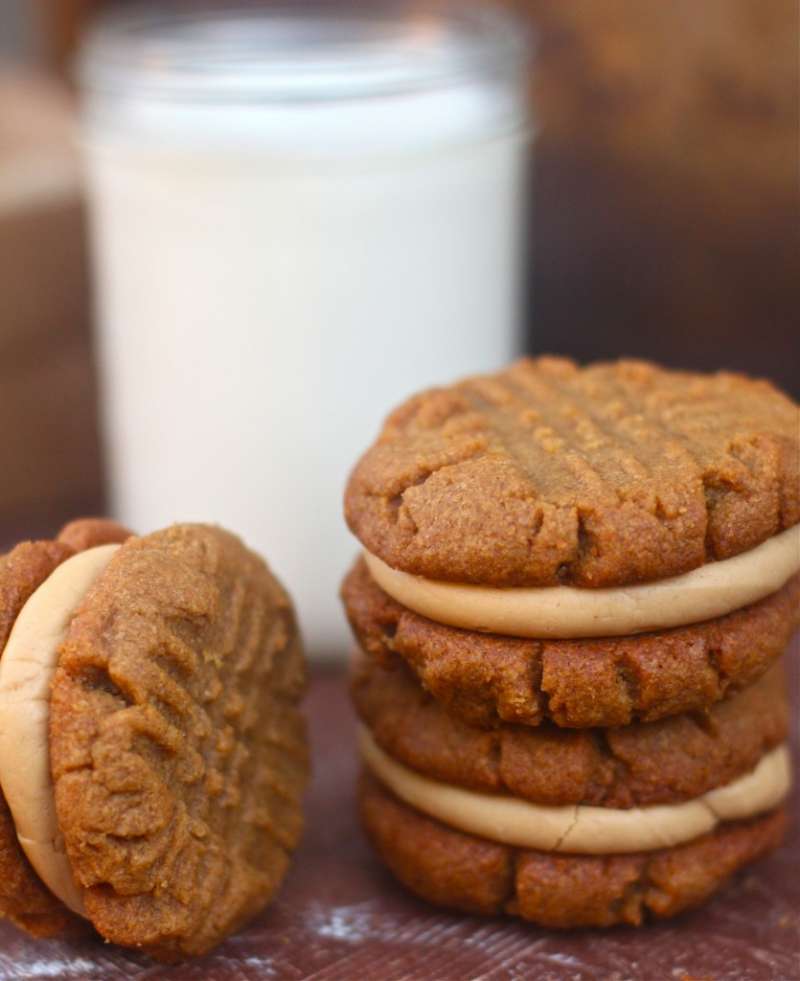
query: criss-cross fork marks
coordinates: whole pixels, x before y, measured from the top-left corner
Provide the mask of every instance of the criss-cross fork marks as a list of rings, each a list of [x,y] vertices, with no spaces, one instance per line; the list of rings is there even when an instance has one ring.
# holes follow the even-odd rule
[[[269,617],[259,597],[240,578],[234,586],[229,614],[224,617],[220,639],[196,652],[174,631],[147,660],[139,662],[135,683],[126,685],[135,703],[132,728],[173,758],[166,776],[154,771],[164,794],[173,791],[173,780],[185,785],[177,799],[171,829],[151,856],[152,863],[165,862],[167,869],[179,864],[184,851],[199,842],[218,860],[199,864],[211,908],[228,886],[232,868],[229,842],[234,841],[243,862],[250,862],[252,856],[278,848],[287,853],[296,844],[298,818],[286,820],[288,811],[297,810],[297,775],[291,771],[303,765],[303,754],[298,751],[298,729],[290,693],[274,693],[270,676],[284,669],[275,662],[298,655],[290,649],[292,628],[282,611]],[[294,723],[293,739],[281,734]],[[227,686],[218,680],[223,672],[230,680]],[[192,628],[184,622],[184,634]],[[270,724],[277,713],[278,725]]]
[[[660,499],[653,489],[678,470],[696,476],[696,460],[683,444],[634,404],[629,394],[618,385],[615,400],[596,403],[578,387],[566,387],[556,375],[511,370],[502,380],[479,380],[465,384],[466,393],[479,409],[481,400],[492,407],[492,430],[499,432],[507,451],[527,473],[534,486],[540,486],[540,496],[557,504],[561,497],[579,506],[579,497],[591,497],[598,502],[622,503],[632,495],[635,503],[654,512]]]
[[[759,475],[757,435],[745,437],[742,444],[725,436],[734,420],[743,433],[758,433],[760,420],[749,420],[746,403],[738,407],[733,421],[723,379],[718,382],[719,392],[707,386],[698,390],[699,398],[691,400],[691,410],[674,386],[664,388],[658,384],[663,376],[644,365],[630,365],[628,371],[598,371],[598,376],[555,370],[530,371],[524,363],[495,378],[479,378],[465,382],[461,388],[475,413],[490,411],[490,428],[503,450],[525,472],[538,498],[544,502],[576,508],[579,525],[579,557],[593,545],[586,522],[596,509],[631,504],[681,534],[682,526],[693,519],[704,523],[702,539],[707,559],[719,557],[714,527],[715,511],[728,493],[749,495]],[[767,520],[776,531],[782,526],[781,501],[771,501]],[[771,412],[777,425],[786,431],[789,413]]]
[[[790,401],[766,385],[725,375],[702,376],[668,372],[644,364],[627,362],[581,368],[560,359],[521,361],[497,375],[470,378],[453,386],[416,396],[390,416],[379,439],[357,465],[345,496],[348,520],[368,549],[396,568],[424,576],[501,586],[571,583],[582,586],[622,585],[679,574],[713,559],[725,558],[754,546],[800,519],[800,415]]]
[[[203,950],[267,899],[280,880],[301,829],[299,801],[307,773],[305,737],[297,702],[303,687],[303,659],[288,599],[261,562],[225,532],[191,525],[148,537],[129,546],[84,618],[74,621],[60,661],[61,678],[53,706],[57,806],[72,863],[89,890],[87,906],[108,936],[118,924],[126,924],[126,942],[153,946],[154,923],[170,920],[165,950],[187,953]],[[140,592],[126,609],[117,600],[128,586],[127,562],[133,570],[146,569]],[[60,751],[62,731],[74,717],[77,704],[83,717],[71,757]],[[97,683],[100,672],[109,678],[110,690]]]

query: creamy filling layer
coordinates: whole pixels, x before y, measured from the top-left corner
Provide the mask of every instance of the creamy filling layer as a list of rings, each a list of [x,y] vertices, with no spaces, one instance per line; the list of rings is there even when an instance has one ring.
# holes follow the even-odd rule
[[[749,774],[694,799],[681,803],[624,809],[579,805],[554,806],[541,805],[515,797],[482,793],[433,780],[402,765],[380,749],[367,729],[361,727],[359,737],[362,756],[368,768],[401,800],[449,826],[495,842],[543,851],[600,855],[650,851],[683,844],[711,831],[721,822],[750,818],[776,807],[787,795],[791,785],[791,767],[788,749],[785,744],[766,754]]]
[[[0,784],[9,806],[20,844],[38,875],[51,892],[74,912],[85,916],[82,889],[73,876],[57,821],[49,753],[49,706],[51,681],[58,662],[58,651],[65,638],[71,620],[92,585],[107,566],[119,545],[114,544],[96,547],[75,555],[60,565],[30,597],[19,614],[0,659]]]
[[[722,616],[766,597],[781,588],[800,568],[800,524],[743,553],[728,559],[709,563],[686,574],[659,581],[625,587],[596,589],[561,586],[535,588],[499,588],[431,580],[393,569],[372,553],[363,553],[372,577],[383,590],[402,605],[436,622],[469,630],[532,638],[572,638],[620,636],[683,626]]]

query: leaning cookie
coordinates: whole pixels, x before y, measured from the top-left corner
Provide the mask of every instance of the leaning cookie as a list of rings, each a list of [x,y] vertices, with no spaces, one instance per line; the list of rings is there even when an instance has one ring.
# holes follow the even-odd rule
[[[0,779],[18,844],[6,841],[4,852],[32,890],[29,898],[2,912],[33,932],[50,933],[83,919],[106,938],[168,961],[206,952],[266,904],[280,884],[301,830],[301,797],[308,769],[304,724],[297,706],[305,681],[303,656],[290,601],[263,562],[227,531],[203,525],[180,525],[140,538],[119,534],[122,545],[75,525],[62,532],[63,543],[38,543],[46,556],[33,572],[8,577],[13,585],[3,590],[4,617],[10,628],[0,664]],[[44,928],[34,929],[42,907],[47,915]]]

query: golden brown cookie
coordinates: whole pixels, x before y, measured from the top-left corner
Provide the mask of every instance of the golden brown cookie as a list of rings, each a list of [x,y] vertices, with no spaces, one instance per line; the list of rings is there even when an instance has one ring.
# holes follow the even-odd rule
[[[296,705],[304,687],[304,661],[290,600],[262,561],[231,534],[207,525],[181,525],[128,541],[116,553],[72,619],[53,682],[50,712],[50,748],[57,817],[75,879],[84,889],[85,912],[103,937],[168,960],[206,952],[270,900],[282,879],[301,830],[301,798],[308,770],[304,723]]]
[[[68,544],[57,541],[41,540],[43,541],[26,541],[19,544],[0,559],[0,651],[4,648],[17,617],[25,603],[56,567],[76,551]]]
[[[35,937],[51,937],[62,933],[66,930],[79,927],[80,918],[71,913],[44,885],[34,871],[18,842],[12,817],[4,796],[0,792],[0,916],[9,920]]]
[[[19,613],[30,596],[61,563],[78,551],[108,542],[125,540],[131,533],[120,526],[102,519],[80,519],[67,526],[69,534],[54,541],[43,540],[22,542],[0,559],[0,653],[3,649]],[[0,789],[0,914],[37,937],[51,936],[68,930],[80,930],[81,923],[40,881],[19,844],[12,819],[5,798]]]
[[[62,527],[57,536],[58,541],[69,545],[73,550],[77,552],[105,544],[121,543],[132,536],[132,532],[117,522],[106,518],[80,518],[71,521]]]
[[[620,586],[663,579],[744,552],[800,521],[800,415],[794,403],[768,383],[730,374],[705,375],[668,371],[643,362],[624,361],[581,368],[564,358],[525,359],[494,375],[478,376],[415,396],[390,415],[376,443],[362,456],[348,483],[344,505],[348,524],[367,549],[394,568],[433,579],[498,586]]]
[[[432,903],[470,913],[493,915],[505,913],[549,927],[609,926],[622,923],[637,925],[648,919],[669,917],[705,901],[737,870],[775,848],[781,840],[787,819],[781,808],[756,819],[722,824],[713,832],[686,844],[648,853],[603,856],[555,854],[517,849],[453,830],[402,803],[369,774],[363,774],[359,787],[359,806],[363,824],[377,851],[397,878],[413,892]]]
[[[781,590],[752,606],[704,623],[629,637],[540,641],[478,633],[440,625],[407,609],[383,592],[371,578],[362,558],[358,560],[344,581],[342,594],[348,618],[361,647],[370,655],[385,662],[400,654],[429,692],[453,713],[474,726],[491,727],[503,722],[537,726],[547,719],[566,727],[617,726],[637,721],[652,721],[674,714],[705,710],[723,698],[752,684],[780,657],[800,619],[800,574],[793,577]]]
[[[472,728],[449,714],[421,688],[401,662],[387,669],[362,656],[353,666],[351,693],[357,712],[379,746],[394,759],[436,780],[486,792],[506,793],[546,805],[585,804],[614,808],[626,808],[691,800],[752,770],[762,757],[787,739],[788,707],[782,664],[777,665],[751,687],[703,714],[682,715],[656,722],[609,729],[568,730],[546,724],[536,728],[508,725],[489,731]]]

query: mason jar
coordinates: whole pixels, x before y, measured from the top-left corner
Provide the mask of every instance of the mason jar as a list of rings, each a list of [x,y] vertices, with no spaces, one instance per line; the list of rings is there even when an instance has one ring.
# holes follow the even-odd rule
[[[467,373],[494,369],[514,355],[519,341],[527,156],[531,129],[525,90],[526,47],[519,22],[498,8],[461,1],[423,4],[409,1],[317,7],[155,6],[122,10],[97,25],[82,53],[83,129],[95,266],[98,360],[111,506],[116,517],[142,533],[176,520],[214,521],[231,527],[262,552],[293,593],[311,654],[345,654],[348,634],[337,596],[339,582],[357,547],[343,525],[341,499],[348,470],[371,441],[388,409],[410,393]]]

